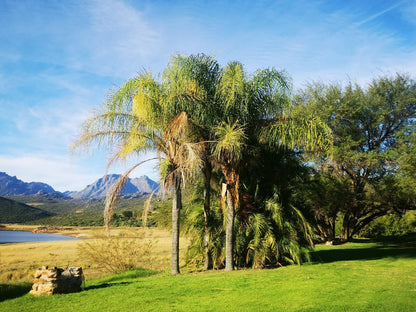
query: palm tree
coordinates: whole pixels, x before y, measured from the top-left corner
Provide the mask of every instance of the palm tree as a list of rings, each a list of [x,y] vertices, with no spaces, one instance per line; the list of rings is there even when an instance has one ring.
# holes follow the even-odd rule
[[[193,82],[178,76],[173,77],[168,69],[159,83],[150,73],[144,72],[138,76],[125,82],[123,86],[111,95],[101,111],[96,112],[93,116],[84,123],[78,141],[74,143],[74,148],[82,146],[87,147],[94,145],[116,148],[114,156],[109,165],[116,160],[122,160],[129,156],[134,155],[138,156],[150,150],[156,151],[161,171],[161,177],[166,190],[171,190],[173,194],[172,209],[172,274],[179,274],[179,220],[182,203],[181,194],[181,184],[183,179],[195,172],[199,165],[199,153],[197,144],[192,144],[188,137],[190,125],[187,114],[182,109],[187,101],[191,101],[199,97],[198,90]],[[106,200],[105,216],[107,228],[112,215],[113,205],[131,171],[144,162],[137,164],[125,173],[113,187]]]
[[[221,165],[226,183],[224,190],[227,204],[226,231],[226,270],[233,270],[234,266],[233,251],[233,226],[235,210],[239,208],[239,190],[241,162],[247,152],[259,142],[265,142],[274,146],[282,146],[303,148],[313,150],[326,147],[329,143],[330,132],[326,126],[317,119],[307,119],[295,118],[291,117],[290,94],[290,81],[284,72],[273,69],[260,70],[250,77],[245,72],[241,63],[231,62],[223,69],[219,78],[217,93],[221,106],[223,119],[228,120],[214,128],[217,142],[213,150],[214,155]]]
[[[196,99],[187,102],[188,106],[184,108],[194,123],[194,134],[195,142],[200,144],[201,151],[200,158],[202,162],[200,171],[203,178],[203,189],[204,202],[203,206],[204,212],[204,270],[208,270],[212,266],[210,242],[211,196],[211,188],[210,184],[212,176],[213,167],[211,153],[211,147],[214,139],[213,128],[219,121],[221,116],[217,113],[220,111],[216,95],[217,90],[217,86],[220,69],[218,62],[212,57],[202,54],[184,56],[178,55],[172,58],[169,67],[170,76],[178,76],[185,77],[196,84],[201,96]]]

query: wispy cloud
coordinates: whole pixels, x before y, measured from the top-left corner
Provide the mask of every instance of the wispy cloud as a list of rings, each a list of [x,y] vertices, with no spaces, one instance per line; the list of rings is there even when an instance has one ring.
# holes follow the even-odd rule
[[[148,57],[156,53],[159,45],[159,35],[146,19],[143,14],[131,6],[121,1],[113,0],[96,0],[88,8],[87,31],[79,30],[78,34],[80,46],[79,48],[88,53],[87,58],[82,58],[83,63],[79,66],[90,68],[92,65],[95,72],[100,72],[107,75],[117,75],[125,78],[144,66],[144,60]],[[79,55],[81,51],[77,51],[74,55]]]
[[[69,1],[43,3],[22,1],[7,1],[0,5],[0,25],[3,30],[8,29],[8,32],[0,30],[0,36],[3,40],[4,50],[0,54],[10,56],[19,55],[15,61],[21,60],[54,64],[80,71],[87,71],[96,74],[126,78],[144,65],[146,59],[156,53],[159,45],[159,35],[141,12],[125,2],[117,0]],[[8,58],[8,63],[13,60]]]
[[[389,7],[374,14],[373,14],[366,18],[354,24],[355,27],[358,27],[366,23],[370,22],[387,13],[397,8],[403,4],[404,2],[405,1],[400,1],[394,5]]]

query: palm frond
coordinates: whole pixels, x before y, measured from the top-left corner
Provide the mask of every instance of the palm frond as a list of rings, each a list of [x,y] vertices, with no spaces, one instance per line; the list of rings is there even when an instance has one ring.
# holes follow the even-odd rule
[[[142,221],[143,227],[147,227],[148,214],[151,209],[151,201],[154,195],[158,190],[159,192],[160,186],[153,190],[152,192],[149,196],[149,198],[145,201],[144,206],[143,212],[142,215]]]
[[[213,154],[216,159],[221,160],[225,162],[236,163],[241,159],[245,142],[247,138],[244,129],[244,127],[236,122],[233,124],[223,122],[219,126],[215,127],[215,134],[217,141],[214,147]]]
[[[321,120],[317,117],[307,119],[301,118],[292,118],[277,118],[268,126],[262,129],[261,140],[275,146],[283,146],[291,149],[296,148],[302,148],[308,151],[316,152],[319,151],[330,151],[332,147],[332,142],[333,142],[331,129]]]
[[[242,63],[236,62],[231,62],[224,68],[221,74],[219,84],[219,93],[221,97],[225,103],[226,112],[231,109],[235,109],[237,105],[239,109],[243,108],[241,103],[245,96],[246,77]]]
[[[106,197],[105,203],[104,216],[105,223],[107,236],[109,236],[110,226],[110,222],[113,215],[114,207],[116,200],[120,196],[125,185],[131,172],[141,165],[156,158],[152,158],[143,161],[133,166],[120,176],[110,189]]]

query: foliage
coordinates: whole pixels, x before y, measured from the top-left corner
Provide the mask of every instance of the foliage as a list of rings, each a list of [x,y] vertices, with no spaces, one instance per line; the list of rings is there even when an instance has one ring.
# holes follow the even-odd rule
[[[292,118],[289,98],[291,90],[290,81],[286,73],[273,68],[260,70],[251,75],[246,73],[242,64],[238,62],[230,62],[221,69],[214,58],[199,54],[188,57],[178,55],[172,58],[163,74],[157,77],[147,72],[143,72],[136,77],[127,81],[117,90],[110,95],[103,108],[85,122],[75,147],[105,146],[117,148],[111,162],[132,155],[139,155],[151,149],[157,152],[165,189],[173,190],[172,209],[173,244],[178,241],[181,200],[181,183],[199,171],[204,175],[205,262],[209,261],[208,234],[210,183],[213,164],[221,166],[226,186],[227,215],[226,222],[226,270],[233,270],[233,231],[234,213],[239,209],[240,175],[240,164],[244,158],[248,156],[249,145],[255,145],[261,140],[273,145],[294,146],[316,150],[325,147],[330,134],[317,117],[313,119],[300,117],[296,119]],[[115,201],[120,194],[125,181],[132,170],[142,163],[138,163],[124,174],[115,185],[107,198],[105,212],[107,228],[112,215]],[[178,248],[174,247],[172,256],[173,260],[178,255]],[[179,268],[172,267],[172,272],[179,273]]]
[[[349,84],[344,88],[335,84],[312,84],[297,94],[296,101],[299,115],[314,113],[327,123],[334,133],[334,146],[330,159],[314,158],[313,160],[321,180],[321,186],[329,190],[333,187],[330,181],[336,182],[336,197],[345,199],[337,203],[327,197],[316,199],[312,206],[322,227],[322,214],[327,218],[333,219],[336,215],[342,217],[342,228],[341,239],[348,240],[375,218],[390,213],[404,211],[415,206],[414,197],[405,186],[404,181],[411,177],[402,165],[411,164],[411,154],[404,151],[413,145],[405,143],[410,141],[416,115],[416,83],[407,76],[398,74],[394,77],[383,77],[373,80],[366,90],[357,85]],[[400,157],[399,154],[409,156],[410,158]],[[326,225],[333,226],[333,220]],[[397,174],[402,171],[402,178]]]
[[[409,211],[403,215],[395,215],[397,214],[383,216],[376,219],[363,228],[360,232],[359,235],[363,237],[367,237],[394,236],[401,236],[410,233],[416,233],[416,211]]]
[[[278,198],[274,196],[256,209],[248,209],[246,205],[237,211],[233,228],[235,239],[234,262],[237,267],[242,268],[247,267],[256,268],[273,267],[290,264],[299,264],[308,259],[308,247],[312,247],[311,229],[299,210],[292,206],[286,209],[282,207]],[[196,200],[187,206],[184,223],[186,233],[191,240],[187,251],[187,262],[189,267],[195,269],[201,269],[204,263],[203,255],[204,239],[203,213]],[[225,264],[225,244],[224,215],[220,206],[213,204],[211,208],[210,231],[210,246],[214,268],[223,268]],[[246,199],[244,195],[243,202]]]
[[[149,267],[152,259],[151,254],[153,243],[151,239],[147,237],[144,237],[144,233],[137,234],[135,231],[127,231],[125,232],[121,232],[116,236],[105,236],[103,235],[94,239],[86,240],[79,245],[79,252],[81,256],[98,265],[107,271],[113,273],[118,273],[137,268],[139,263],[146,263]]]

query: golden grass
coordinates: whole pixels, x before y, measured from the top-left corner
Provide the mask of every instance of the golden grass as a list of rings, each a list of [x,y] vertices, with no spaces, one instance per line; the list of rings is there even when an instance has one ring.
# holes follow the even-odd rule
[[[68,266],[82,266],[86,279],[92,279],[109,274],[104,271],[94,263],[84,257],[81,252],[83,239],[74,241],[61,241],[7,244],[0,244],[0,282],[21,281],[32,281],[32,275],[36,269],[44,265],[53,266],[64,268]],[[113,228],[110,233],[113,235],[118,235],[123,232],[135,231],[138,234],[144,234],[145,240],[152,240],[152,259],[151,263],[139,263],[140,267],[151,269],[164,270],[170,268],[171,240],[171,233],[166,230],[155,228],[148,229],[142,228]],[[61,228],[53,228],[47,232],[82,238],[87,240],[103,236],[105,232],[104,227],[65,227]],[[6,225],[2,230],[17,230],[32,231],[39,227],[36,226],[24,225]],[[187,241],[184,237],[180,240],[182,260],[187,245]]]

